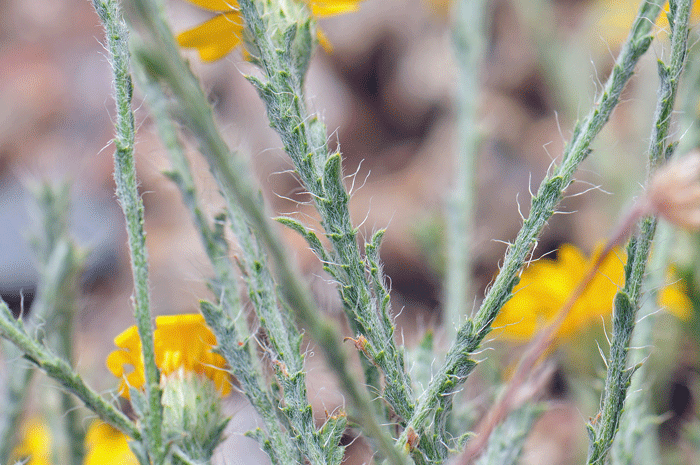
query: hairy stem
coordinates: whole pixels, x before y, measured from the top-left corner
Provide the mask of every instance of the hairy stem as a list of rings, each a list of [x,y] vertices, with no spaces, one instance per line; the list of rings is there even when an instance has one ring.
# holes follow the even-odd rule
[[[624,44],[608,79],[591,112],[575,127],[573,137],[565,149],[561,163],[544,179],[531,203],[531,210],[515,240],[508,248],[500,272],[475,315],[460,327],[455,341],[449,350],[445,360],[428,387],[418,400],[414,414],[407,424],[406,432],[409,427],[421,432],[435,405],[436,399],[451,395],[464,381],[476,364],[471,357],[480,347],[499,311],[510,297],[518,278],[518,274],[544,226],[553,213],[565,190],[572,181],[575,170],[591,151],[590,144],[608,120],[619,99],[625,85],[632,75],[637,61],[647,50],[652,40],[650,33],[653,24],[661,8],[661,0],[643,2],[628,38]],[[404,446],[408,436],[405,431],[399,439],[399,448]]]
[[[454,50],[458,65],[460,78],[458,83],[457,102],[458,115],[457,120],[457,147],[455,152],[456,166],[455,185],[447,209],[446,217],[448,234],[445,308],[443,325],[448,340],[454,340],[457,328],[465,314],[471,289],[473,229],[473,219],[475,208],[476,178],[476,163],[482,137],[477,126],[479,90],[481,86],[479,73],[485,52],[486,46],[488,12],[490,7],[488,0],[463,0],[456,3],[453,31]]]
[[[637,366],[627,367],[628,352],[639,306],[646,266],[657,225],[657,220],[651,217],[644,217],[639,224],[639,232],[630,242],[628,249],[628,260],[625,269],[625,286],[615,297],[613,319],[613,334],[607,366],[606,381],[601,403],[600,420],[594,425],[588,424],[588,431],[590,439],[588,461],[590,465],[604,463],[609,452],[620,422],[629,385]],[[667,141],[675,98],[687,51],[688,26],[690,7],[690,0],[671,0],[669,20],[671,31],[671,53],[669,66],[659,60],[658,66],[660,79],[657,105],[649,148],[650,174],[660,166],[672,152]]]
[[[80,376],[69,366],[67,362],[54,354],[28,334],[22,322],[14,318],[5,302],[0,302],[0,333],[20,349],[24,354],[26,358],[49,376],[60,383],[85,403],[88,408],[94,412],[104,421],[119,429],[137,441],[141,439],[141,433],[128,417],[108,403],[98,394],[86,385]]]
[[[148,414],[143,419],[147,450],[155,464],[163,463],[166,454],[162,428],[163,411],[161,402],[160,373],[155,361],[155,353],[153,333],[153,324],[150,313],[147,253],[145,242],[143,203],[138,191],[134,159],[134,118],[131,106],[133,86],[129,69],[130,57],[128,46],[128,29],[121,16],[117,0],[93,0],[93,4],[105,28],[107,47],[113,71],[115,100],[117,110],[115,127],[116,131],[114,160],[115,166],[114,178],[116,183],[117,193],[126,221],[129,248],[131,255],[131,266],[134,283],[133,301],[136,324],[141,343],[144,366],[144,384],[148,406]]]
[[[190,166],[178,137],[176,128],[171,118],[172,103],[167,99],[160,84],[144,68],[137,55],[138,82],[148,95],[148,100],[155,118],[161,138],[166,146],[171,160],[172,170],[169,175],[181,191],[185,204],[190,210],[216,277],[212,284],[212,289],[219,300],[219,306],[202,302],[201,309],[207,323],[217,338],[219,349],[241,386],[243,392],[260,415],[266,428],[258,433],[262,446],[275,464],[292,463],[300,459],[292,440],[283,430],[275,413],[277,408],[269,391],[263,388],[266,383],[256,362],[257,348],[253,341],[239,302],[235,268],[229,257],[229,247],[224,235],[222,219],[213,229],[203,212],[196,194],[196,188]]]
[[[241,0],[239,4],[241,13],[252,34],[252,40],[259,54],[257,60],[263,73],[263,79],[248,75],[248,80],[254,85],[265,104],[271,125],[278,133],[304,187],[308,191],[321,218],[321,224],[332,249],[318,257],[324,262],[324,268],[338,283],[338,287],[351,328],[366,339],[362,352],[371,364],[377,366],[385,374],[384,398],[402,420],[411,417],[414,401],[410,379],[405,369],[403,351],[397,347],[394,338],[394,325],[389,313],[389,300],[377,299],[378,295],[384,294],[383,275],[377,279],[372,278],[366,258],[362,256],[357,239],[357,231],[352,223],[348,207],[349,195],[343,182],[341,153],[330,153],[326,142],[327,130],[316,114],[310,114],[306,106],[302,89],[303,75],[306,65],[294,55],[297,48],[309,49],[312,45],[311,35],[304,35],[307,21],[301,27],[295,23],[283,26],[274,22],[280,15],[279,11],[261,13],[259,3],[249,0]],[[378,389],[371,375],[373,368],[366,365],[367,381]],[[294,41],[300,35],[301,45]],[[281,26],[289,29],[280,31]],[[299,54],[305,56],[306,51]]]
[[[404,459],[392,446],[391,439],[376,417],[369,398],[347,366],[346,357],[339,343],[342,338],[333,325],[321,316],[297,271],[288,260],[285,248],[259,204],[257,192],[247,177],[248,171],[244,165],[228,147],[217,130],[211,107],[196,78],[180,56],[171,31],[164,21],[158,3],[144,0],[132,0],[135,13],[149,35],[148,45],[142,42],[135,52],[143,67],[156,80],[166,85],[179,104],[177,111],[199,142],[201,151],[226,192],[236,202],[248,221],[268,250],[273,260],[283,297],[293,310],[310,335],[323,349],[330,367],[335,371],[348,397],[358,421],[367,435],[375,439],[381,452],[390,458],[393,464],[404,464]],[[209,325],[210,319],[202,308]]]

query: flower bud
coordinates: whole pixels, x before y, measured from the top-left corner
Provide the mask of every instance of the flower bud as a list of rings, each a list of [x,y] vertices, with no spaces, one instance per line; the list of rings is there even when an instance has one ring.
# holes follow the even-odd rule
[[[221,398],[216,386],[211,380],[181,368],[162,379],[164,416],[163,423],[166,436],[176,444],[191,457],[208,463],[215,448],[222,440],[223,431],[228,421],[221,409]]]

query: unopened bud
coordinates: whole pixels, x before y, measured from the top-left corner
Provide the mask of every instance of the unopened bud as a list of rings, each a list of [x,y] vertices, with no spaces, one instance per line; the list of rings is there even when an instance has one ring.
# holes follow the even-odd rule
[[[162,377],[161,382],[163,390],[162,398],[163,412],[163,427],[165,436],[197,463],[209,463],[215,446],[223,440],[224,427],[228,421],[221,409],[221,397],[220,392],[213,381],[208,378],[180,368],[174,372]]]

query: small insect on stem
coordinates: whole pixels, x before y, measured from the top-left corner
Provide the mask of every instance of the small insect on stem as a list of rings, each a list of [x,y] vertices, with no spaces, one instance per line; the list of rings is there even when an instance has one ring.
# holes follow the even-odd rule
[[[273,360],[272,362],[275,367],[278,371],[280,373],[285,377],[289,377],[289,373],[288,371],[285,363],[278,360]]]
[[[407,441],[406,446],[409,452],[413,451],[418,445],[420,441],[420,437],[415,431],[412,427],[409,427],[406,432]]]
[[[376,366],[377,366],[370,355],[367,347],[369,343],[365,336],[361,335],[357,335],[357,339],[350,337],[345,337],[343,342],[349,341],[348,340],[353,342],[357,350],[361,351],[370,362]]]

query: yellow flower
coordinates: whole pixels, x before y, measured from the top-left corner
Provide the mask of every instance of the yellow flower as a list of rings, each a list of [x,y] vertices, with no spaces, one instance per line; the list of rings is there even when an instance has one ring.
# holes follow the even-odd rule
[[[29,465],[51,465],[51,443],[52,445],[51,434],[48,425],[38,418],[33,418],[22,426],[20,433],[22,440],[20,444],[15,448],[12,454],[13,458],[10,463],[24,459],[29,459],[25,462],[20,462]]]
[[[85,437],[85,444],[86,452],[84,460],[84,465],[138,465],[138,460],[131,451],[128,445],[128,437],[120,431],[110,425],[98,420],[92,422],[89,427]]]
[[[602,246],[597,247],[593,257],[589,260],[574,246],[566,244],[559,249],[556,260],[542,259],[534,263],[524,270],[519,283],[514,290],[514,296],[505,305],[492,325],[503,336],[511,339],[528,340],[554,318],[588,271],[590,264],[594,262],[601,251]],[[616,249],[603,262],[598,272],[586,290],[576,302],[556,334],[556,339],[569,339],[578,332],[596,324],[600,324],[601,318],[611,314],[614,295],[624,283],[624,264],[626,257],[622,249]],[[659,303],[681,319],[688,319],[692,306],[690,301],[676,283],[664,288],[659,295]]]
[[[206,325],[202,316],[198,314],[184,314],[182,315],[160,316],[156,318],[156,328],[154,332],[155,354],[156,362],[163,377],[183,371],[203,375],[211,380],[222,395],[229,394],[231,386],[224,358],[211,350],[216,344],[216,337]],[[129,399],[129,387],[140,388],[144,383],[144,367],[141,351],[141,342],[136,327],[132,326],[117,336],[114,340],[115,345],[120,348],[109,355],[106,361],[107,366],[112,373],[121,380],[119,394]],[[134,369],[128,374],[124,365],[131,365]]]
[[[597,5],[600,16],[597,26],[599,31],[600,37],[604,37],[609,44],[615,46],[621,44],[629,32],[636,16],[640,4],[639,0],[620,0],[616,1],[608,0],[598,0]],[[668,2],[666,2],[665,8],[658,17],[656,24],[657,28],[663,31],[669,31],[669,26],[666,14],[669,10]],[[700,19],[700,2],[693,2],[691,7],[690,20],[691,25],[697,24]]]
[[[242,34],[244,29],[244,22],[239,12],[236,0],[187,0],[204,9],[219,13],[213,18],[193,28],[180,33],[176,38],[180,46],[187,48],[194,48],[198,50],[200,57],[203,61],[215,61],[221,59],[241,43]],[[323,17],[332,16],[348,12],[355,11],[359,8],[358,3],[364,0],[306,0],[314,17]],[[327,49],[331,46],[319,29],[318,34],[320,43]]]

